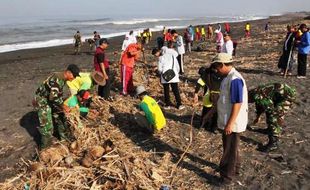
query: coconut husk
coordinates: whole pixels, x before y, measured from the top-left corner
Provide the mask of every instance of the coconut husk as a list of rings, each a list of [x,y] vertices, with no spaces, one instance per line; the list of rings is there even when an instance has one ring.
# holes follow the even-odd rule
[[[105,149],[101,146],[96,146],[92,147],[89,151],[89,154],[95,159],[101,158],[100,157],[105,153]]]
[[[30,172],[34,172],[41,171],[47,168],[44,166],[45,165],[39,162],[35,162],[31,164],[28,169]]]

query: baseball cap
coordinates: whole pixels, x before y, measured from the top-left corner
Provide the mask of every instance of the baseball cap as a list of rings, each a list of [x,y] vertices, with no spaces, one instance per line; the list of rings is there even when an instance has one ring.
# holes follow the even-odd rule
[[[72,73],[74,77],[81,76],[79,74],[80,70],[78,66],[74,64],[70,64],[67,68],[66,70],[71,72]]]
[[[232,56],[230,54],[226,53],[218,53],[213,59],[211,63],[229,63],[233,62]]]

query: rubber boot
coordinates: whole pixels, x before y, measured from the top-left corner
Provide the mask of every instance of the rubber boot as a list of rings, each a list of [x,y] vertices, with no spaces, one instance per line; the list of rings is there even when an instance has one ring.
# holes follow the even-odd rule
[[[277,149],[278,149],[278,137],[274,136],[270,136],[269,139],[269,141],[267,145],[265,146],[264,151],[264,152],[268,152],[273,151]]]
[[[48,135],[42,135],[41,138],[41,143],[39,147],[40,149],[41,150],[48,147],[52,144],[52,137]]]
[[[68,135],[68,130],[65,125],[62,125],[57,127],[59,138],[60,141],[67,141],[69,140]]]

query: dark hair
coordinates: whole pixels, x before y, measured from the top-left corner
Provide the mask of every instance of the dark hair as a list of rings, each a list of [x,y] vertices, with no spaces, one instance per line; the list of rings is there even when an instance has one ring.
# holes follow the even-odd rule
[[[138,95],[138,97],[144,96],[149,94],[147,93],[149,92],[145,91]]]
[[[74,64],[70,64],[67,68],[66,70],[71,72],[73,74],[74,78],[78,76],[79,76],[79,74],[80,70],[78,66]]]
[[[96,34],[98,32],[95,31],[92,33]]]
[[[91,101],[92,103],[92,98],[90,97],[87,99],[83,99],[84,94],[89,91],[85,90],[81,90],[77,92],[77,96],[81,97],[83,100],[83,102],[79,102],[83,105],[82,106],[86,107],[90,107]]]
[[[129,35],[133,34],[133,33],[132,29],[129,33]]]
[[[173,41],[169,40],[167,43],[167,47],[170,48],[174,47],[173,46]]]
[[[156,48],[155,47],[152,51],[152,55],[154,55],[160,51],[160,49]]]
[[[109,44],[108,40],[105,38],[101,38],[99,41],[99,45],[100,45],[104,44],[102,43]]]
[[[82,98],[87,90],[81,90],[77,92],[77,96],[81,97]]]
[[[178,32],[174,29],[173,30],[172,29],[170,33],[172,34],[172,35]]]
[[[304,24],[301,24],[299,28],[301,29],[306,28],[307,28],[307,25],[303,23]]]
[[[206,67],[200,67],[198,73],[201,77],[205,72],[206,70]]]

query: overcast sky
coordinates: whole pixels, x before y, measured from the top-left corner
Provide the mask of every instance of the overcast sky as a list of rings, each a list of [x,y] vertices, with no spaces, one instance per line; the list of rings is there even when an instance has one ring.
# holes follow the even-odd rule
[[[310,11],[310,0],[0,0],[0,19],[15,17],[29,17],[33,16],[38,17],[70,15],[91,15],[101,17],[111,16],[115,17],[132,16],[130,17],[139,16],[150,17],[159,16],[163,17],[168,16],[192,16],[215,15],[246,14],[273,14],[287,12],[306,11]]]

